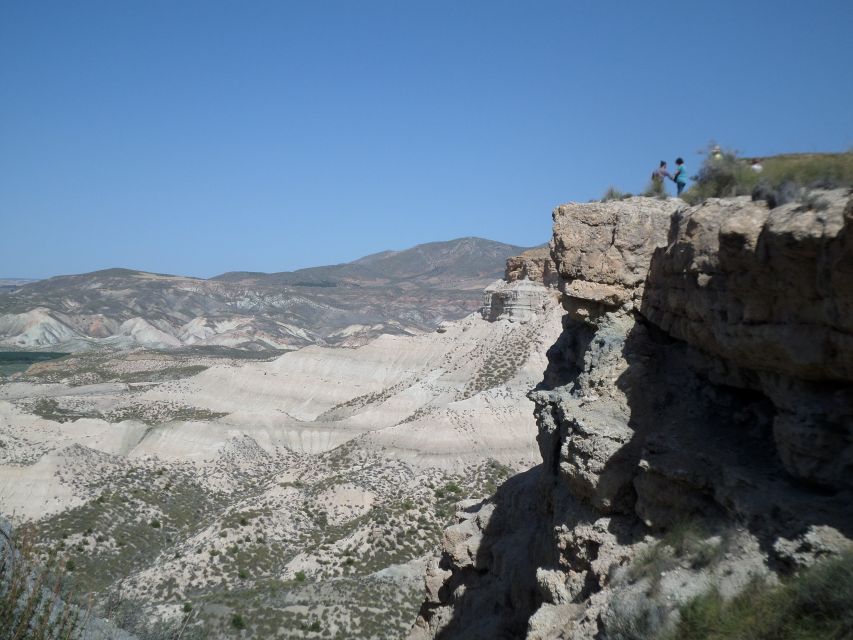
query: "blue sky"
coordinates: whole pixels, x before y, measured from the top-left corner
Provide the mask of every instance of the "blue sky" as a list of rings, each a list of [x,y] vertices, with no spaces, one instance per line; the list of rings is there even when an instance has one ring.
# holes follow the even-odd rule
[[[466,0],[180,2],[172,0],[38,2],[5,0],[0,13],[0,277],[39,277],[119,266],[205,277],[230,270],[276,271],[346,261],[380,250],[472,235],[523,245],[543,243],[550,235],[550,210],[561,202],[599,197],[608,185],[639,191],[658,160],[683,155],[692,171],[701,161],[696,152],[712,139],[752,156],[792,151],[843,151],[853,147],[853,7],[851,0],[674,3]]]

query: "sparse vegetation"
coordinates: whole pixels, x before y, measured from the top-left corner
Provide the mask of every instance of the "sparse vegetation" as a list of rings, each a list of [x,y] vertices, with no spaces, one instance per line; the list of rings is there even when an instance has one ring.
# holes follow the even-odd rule
[[[246,628],[246,624],[241,614],[233,614],[231,618],[231,626],[238,630],[242,630]]]
[[[65,581],[77,593],[92,593],[97,614],[143,640],[172,638],[245,636],[298,638],[307,636],[340,639],[360,636],[388,640],[404,636],[422,599],[420,580],[377,573],[431,553],[440,540],[443,528],[453,521],[459,499],[489,496],[513,470],[493,462],[472,465],[463,475],[418,468],[352,442],[324,454],[301,454],[282,448],[259,447],[250,437],[231,439],[214,463],[105,454],[85,446],[70,446],[56,472],[57,479],[82,499],[72,506],[37,521],[35,551],[39,559],[65,558]],[[48,418],[69,421],[84,417],[147,422],[155,433],[171,427],[157,426],[170,420],[213,420],[221,415],[184,404],[182,392],[194,382],[156,380],[153,388],[166,391],[155,400],[147,400],[152,385],[131,383],[124,391],[99,395],[75,392],[51,397],[37,408]],[[152,365],[183,369],[196,363],[185,354],[159,354],[154,359],[144,350],[124,359],[95,352],[69,356],[76,364],[59,361],[27,374],[27,384],[57,382],[70,386],[95,382],[145,380]],[[524,325],[506,331],[499,349],[478,348],[451,372],[476,362],[480,377],[468,392],[487,389],[516,374],[534,346],[536,327]],[[417,376],[337,407],[327,418],[336,419],[387,399],[408,388]],[[33,410],[37,397],[14,401],[22,411]],[[232,614],[240,614],[246,630],[233,627]],[[349,492],[363,492],[364,500],[351,501]],[[426,419],[434,408],[427,404],[419,414]],[[2,441],[23,450],[12,438]],[[45,453],[37,450],[29,464]]]
[[[699,569],[712,565],[723,557],[727,542],[726,535],[713,535],[700,520],[693,519],[681,521],[672,526],[659,541],[649,546],[631,565],[629,576],[632,580],[649,579],[651,592],[655,592],[658,588],[661,575],[676,566],[682,565],[692,569]]]
[[[654,197],[662,199],[666,199],[668,196],[664,180],[660,179],[652,178],[647,185],[642,195],[645,197]]]
[[[699,170],[695,184],[682,195],[683,199],[692,204],[697,204],[708,198],[752,195],[754,199],[766,200],[771,208],[794,201],[805,201],[811,189],[844,188],[853,186],[853,152],[832,154],[791,154],[769,157],[761,161],[762,170],[758,173],[752,169],[749,161],[738,157],[736,151],[724,150],[717,153],[709,153]]]
[[[467,383],[461,394],[461,398],[468,398],[478,393],[507,383],[516,375],[527,359],[534,340],[533,327],[526,330],[519,330],[511,333],[501,345],[484,353],[482,365]]]
[[[613,186],[609,186],[601,198],[601,202],[605,202],[610,201],[627,199],[633,196],[633,194],[622,191]]]
[[[772,585],[756,579],[731,600],[724,599],[717,590],[713,590],[689,602],[681,608],[681,617],[674,631],[665,640],[739,640],[746,637],[752,640],[842,640],[853,637],[853,553],[849,552],[842,556],[821,562],[779,585]]]
[[[51,571],[38,565],[32,536],[25,531],[8,539],[5,533],[0,534],[0,640],[16,640],[24,638],[35,640],[69,640],[79,637],[83,622],[79,608],[67,605],[62,599],[64,577],[69,563],[55,565]]]

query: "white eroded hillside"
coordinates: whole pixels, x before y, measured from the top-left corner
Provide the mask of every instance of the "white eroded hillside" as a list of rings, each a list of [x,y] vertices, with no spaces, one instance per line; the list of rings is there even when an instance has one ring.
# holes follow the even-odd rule
[[[487,495],[511,471],[531,465],[536,458],[535,427],[527,393],[543,376],[546,349],[559,335],[561,311],[548,293],[524,322],[485,320],[478,314],[442,326],[439,331],[414,337],[383,336],[360,348],[344,349],[313,346],[269,360],[152,352],[80,354],[36,365],[0,386],[0,503],[4,515],[35,524],[41,554],[65,554],[75,563],[74,582],[102,602],[112,598],[137,618],[116,621],[131,631],[147,626],[182,624],[191,615],[190,629],[207,637],[226,636],[232,616],[239,614],[256,637],[301,637],[312,629],[328,630],[329,637],[395,638],[403,635],[417,611],[423,565],[460,498]]]

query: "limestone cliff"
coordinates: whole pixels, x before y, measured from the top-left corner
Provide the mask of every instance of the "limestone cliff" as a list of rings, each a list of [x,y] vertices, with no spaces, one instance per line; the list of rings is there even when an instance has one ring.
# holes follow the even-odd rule
[[[508,282],[512,282],[525,279],[541,283],[549,287],[556,287],[559,282],[559,278],[554,261],[551,256],[549,247],[544,246],[528,250],[521,254],[507,259],[504,279]]]
[[[441,555],[432,562],[426,578],[427,598],[409,638],[591,638],[655,638],[674,622],[679,604],[715,586],[725,594],[736,593],[756,577],[773,577],[851,546],[853,519],[850,473],[853,468],[853,285],[853,196],[836,190],[809,201],[771,209],[747,198],[708,201],[690,209],[678,200],[632,198],[617,202],[564,205],[555,210],[551,254],[563,289],[564,331],[549,352],[549,365],[541,384],[533,392],[542,465],[509,480],[488,500],[460,504],[459,523],[446,530]]]
[[[554,290],[559,284],[559,277],[549,251],[544,247],[530,250],[507,260],[505,275],[504,279],[495,281],[484,290],[484,299],[481,315],[490,322],[502,319],[525,323],[540,315],[554,297]]]

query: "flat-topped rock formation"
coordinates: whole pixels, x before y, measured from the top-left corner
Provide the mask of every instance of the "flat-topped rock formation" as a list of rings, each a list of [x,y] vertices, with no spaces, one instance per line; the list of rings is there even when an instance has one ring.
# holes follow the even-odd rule
[[[484,290],[484,304],[481,312],[484,319],[494,321],[505,319],[515,322],[528,322],[542,314],[554,298],[554,292],[540,283],[527,280],[519,280],[508,282],[501,280],[494,283]]]
[[[615,202],[564,205],[555,210],[551,254],[563,285],[564,331],[549,351],[549,368],[534,392],[542,465],[505,483],[490,500],[460,504],[459,523],[446,531],[441,552],[426,571],[427,598],[409,638],[484,638],[570,639],[625,637],[660,637],[676,623],[679,605],[715,587],[729,597],[754,582],[852,548],[853,512],[850,479],[853,468],[853,380],[848,369],[853,352],[850,274],[853,267],[853,198],[848,191],[830,191],[775,209],[746,198],[711,200],[692,208],[679,201],[636,198]]]
[[[535,318],[552,305],[555,298],[553,289],[559,285],[559,277],[547,247],[540,247],[508,259],[504,279],[495,281],[484,290],[484,300],[481,312],[483,318],[493,322],[502,319],[525,323]]]

